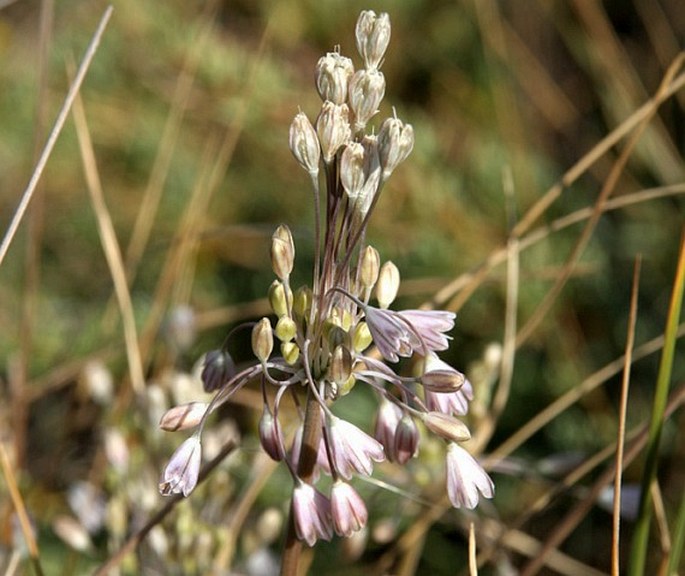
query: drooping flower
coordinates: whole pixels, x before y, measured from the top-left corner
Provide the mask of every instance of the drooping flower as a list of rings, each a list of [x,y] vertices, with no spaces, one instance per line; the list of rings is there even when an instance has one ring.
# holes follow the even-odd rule
[[[174,453],[163,473],[159,486],[160,494],[167,495],[181,493],[186,497],[192,492],[196,485],[198,479],[201,461],[201,445],[199,436],[195,434],[183,442]]]
[[[383,357],[387,360],[393,362],[397,362],[400,356],[405,357],[409,357],[413,353],[413,349],[410,343],[410,337],[407,326],[403,322],[397,318],[397,313],[390,310],[376,308],[372,306],[366,306],[364,310],[366,321],[374,343]]]
[[[395,461],[400,464],[404,464],[414,457],[418,451],[419,441],[419,431],[412,417],[406,413],[401,419],[397,426],[393,453]]]
[[[299,481],[293,491],[292,506],[297,537],[307,543],[310,547],[314,545],[318,539],[329,541],[333,534],[333,528],[331,512],[331,504],[328,498],[309,484]]]
[[[367,509],[361,497],[349,483],[338,480],[333,485],[331,492],[331,510],[333,523],[336,533],[341,536],[348,537],[365,526],[368,518],[368,514]]]
[[[480,494],[486,498],[492,498],[494,494],[494,483],[482,467],[469,452],[454,442],[450,442],[447,448],[446,464],[447,468],[447,488],[449,500],[454,507],[472,509],[477,506]]]
[[[378,409],[374,435],[377,440],[383,445],[386,455],[391,462],[396,460],[394,452],[397,427],[402,417],[402,411],[395,403],[383,398]]]
[[[412,339],[412,347],[419,352],[423,349],[424,343],[429,351],[437,351],[446,350],[449,346],[449,337],[444,334],[453,329],[456,316],[454,313],[440,310],[404,310],[397,313],[412,326],[413,330],[409,331]]]
[[[331,415],[327,420],[328,446],[335,470],[342,477],[349,480],[354,472],[370,476],[373,470],[373,462],[380,462],[386,459],[382,444],[349,422]]]

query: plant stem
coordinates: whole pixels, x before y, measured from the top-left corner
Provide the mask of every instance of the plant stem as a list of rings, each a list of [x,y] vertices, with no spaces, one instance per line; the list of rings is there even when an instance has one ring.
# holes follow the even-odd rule
[[[316,461],[318,444],[320,440],[321,428],[321,408],[315,395],[311,389],[308,394],[300,454],[297,470],[298,477],[307,482],[311,479]],[[302,543],[297,537],[295,529],[293,510],[291,501],[288,523],[281,566],[281,576],[297,576],[302,548]]]

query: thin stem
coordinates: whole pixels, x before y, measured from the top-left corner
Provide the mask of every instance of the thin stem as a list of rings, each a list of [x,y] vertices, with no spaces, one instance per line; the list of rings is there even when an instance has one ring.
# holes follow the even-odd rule
[[[113,10],[111,4],[105,11],[87,49],[82,62],[72,83],[41,155],[37,163],[27,187],[22,196],[20,203],[15,212],[9,227],[0,246],[0,265],[1,265],[36,189],[45,167],[63,127],[72,105],[91,63]]]

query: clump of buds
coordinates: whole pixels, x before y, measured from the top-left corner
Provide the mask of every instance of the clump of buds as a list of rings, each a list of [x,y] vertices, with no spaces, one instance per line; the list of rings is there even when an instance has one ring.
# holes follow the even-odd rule
[[[455,318],[453,312],[433,310],[391,310],[400,288],[400,272],[390,260],[383,263],[377,250],[364,242],[369,220],[386,181],[411,152],[415,141],[412,127],[393,115],[365,134],[385,95],[385,78],[380,69],[392,33],[388,14],[361,13],[356,28],[356,44],[364,66],[356,71],[352,60],[335,51],[322,56],[315,67],[315,84],[323,103],[314,125],[303,112],[297,113],[290,127],[289,143],[293,156],[309,175],[313,190],[315,229],[315,260],[311,285],[293,290],[289,282],[296,258],[293,237],[288,226],[280,225],[272,236],[271,261],[275,277],[267,295],[276,321],[264,317],[253,325],[251,343],[256,362],[239,371],[223,348],[207,354],[202,377],[206,391],[217,391],[211,404],[194,403],[174,408],[162,420],[163,429],[180,430],[196,426],[196,432],[175,452],[159,486],[163,494],[191,492],[197,481],[201,451],[200,435],[208,415],[249,381],[261,381],[264,404],[259,426],[259,439],[270,457],[287,465],[294,481],[292,509],[295,533],[309,545],[337,534],[348,537],[365,526],[368,515],[364,501],[349,483],[354,475],[371,476],[374,464],[388,459],[403,465],[420,452],[420,421],[425,429],[446,441],[447,492],[454,507],[474,508],[481,497],[493,497],[494,483],[476,460],[460,445],[471,437],[466,424],[457,417],[465,415],[474,391],[464,375],[440,359],[437,354],[448,349]],[[380,402],[373,436],[333,413],[337,397],[353,393],[358,382],[369,386]],[[287,450],[278,410],[287,390],[295,397],[306,394],[306,410],[296,410],[302,420],[291,448]],[[400,376],[390,365],[409,357],[418,357],[419,375]],[[314,487],[321,472],[333,478],[330,498]],[[275,387],[275,394],[266,394],[267,387]],[[368,353],[373,346],[381,356]]]

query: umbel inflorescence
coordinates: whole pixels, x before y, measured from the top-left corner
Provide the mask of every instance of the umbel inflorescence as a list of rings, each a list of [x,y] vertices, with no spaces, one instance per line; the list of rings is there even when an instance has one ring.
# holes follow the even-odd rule
[[[464,375],[441,360],[436,353],[447,350],[456,315],[444,310],[390,310],[400,283],[399,270],[390,260],[382,265],[378,251],[365,242],[367,225],[385,183],[414,147],[413,129],[394,115],[381,123],[377,133],[366,131],[385,94],[385,79],[380,69],[391,32],[388,14],[362,11],[356,26],[356,44],[364,66],[356,71],[352,61],[337,50],[320,58],[315,71],[316,88],[324,103],[314,126],[302,111],[296,115],[290,128],[289,146],[298,163],[308,172],[313,190],[316,245],[312,285],[293,289],[290,282],[295,256],[293,237],[285,224],[278,227],[272,237],[271,259],[276,278],[269,290],[269,300],[277,321],[263,318],[252,327],[252,349],[257,361],[238,372],[225,347],[207,353],[201,377],[206,391],[217,391],[209,404],[196,402],[172,408],[162,419],[162,427],[169,430],[195,429],[194,433],[177,449],[163,473],[160,492],[190,494],[196,485],[201,461],[201,434],[208,416],[245,384],[260,381],[264,400],[258,433],[263,447],[272,459],[284,462],[294,479],[292,510],[296,535],[309,545],[336,534],[347,537],[364,526],[368,516],[364,502],[348,481],[355,475],[372,475],[374,462],[389,460],[403,465],[417,454],[420,440],[418,421],[429,431],[446,440],[447,492],[454,507],[475,508],[481,495],[490,499],[494,485],[485,471],[461,444],[471,437],[468,428],[457,416],[465,416],[474,391]],[[352,393],[361,382],[371,387],[379,401],[374,436],[334,414],[336,399]],[[293,399],[301,421],[289,446],[278,411],[285,393]],[[391,366],[402,358],[415,358],[419,376],[400,376]],[[329,498],[314,486],[321,472],[333,478]]]

